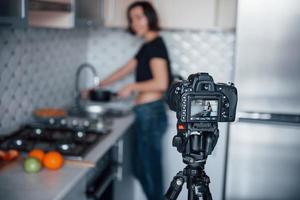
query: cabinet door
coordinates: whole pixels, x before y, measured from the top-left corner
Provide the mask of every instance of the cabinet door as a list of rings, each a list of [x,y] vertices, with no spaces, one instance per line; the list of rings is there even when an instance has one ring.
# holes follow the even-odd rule
[[[162,28],[171,29],[193,29],[197,30],[204,29],[217,28],[215,27],[224,28],[231,28],[235,27],[236,5],[236,0],[165,0],[147,0],[152,3],[157,11],[160,19],[160,23]],[[104,25],[108,27],[122,27],[122,28],[127,26],[127,19],[126,12],[129,5],[136,0],[104,0]]]
[[[121,27],[123,28],[127,26],[127,9],[130,4],[136,1],[137,0],[104,0],[104,25],[108,27]]]
[[[210,28],[214,27],[215,22],[216,4],[216,0],[159,0],[155,0],[155,6],[159,14],[160,19],[162,28],[181,29],[185,28],[186,29],[197,29]]]
[[[236,27],[236,23],[237,5],[237,0],[218,0],[217,17],[216,27],[227,29],[235,28]]]
[[[104,12],[103,4],[101,0],[90,0],[88,1],[76,0],[76,25],[80,25],[78,26],[85,25],[90,25],[94,24],[97,25],[101,25],[103,22],[103,10]]]
[[[35,27],[59,28],[73,28],[75,23],[75,0],[46,0],[48,1],[42,0],[44,1],[29,1],[29,8],[28,15],[29,25]]]
[[[2,26],[15,27],[26,27],[27,25],[27,1],[25,0],[0,0],[0,27]]]

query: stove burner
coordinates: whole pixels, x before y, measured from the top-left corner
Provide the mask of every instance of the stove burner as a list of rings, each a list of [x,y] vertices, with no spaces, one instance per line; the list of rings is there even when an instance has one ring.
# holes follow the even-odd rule
[[[61,152],[69,152],[74,150],[76,146],[75,144],[71,143],[58,143],[56,147],[57,150]]]
[[[17,139],[15,142],[16,145],[18,146],[22,146],[23,145],[23,141],[21,139]]]
[[[77,157],[78,157],[85,153],[84,152],[86,147],[84,144],[78,144],[65,142],[61,142],[56,144],[56,150],[63,154],[63,155],[67,155]]]
[[[79,131],[75,133],[76,137],[79,138],[83,138],[87,135],[83,132],[81,131]]]
[[[65,117],[55,121],[56,122],[52,123],[41,121],[37,121],[37,123],[47,127],[53,128],[57,128],[59,129],[64,128],[72,130],[82,130],[96,132],[100,132],[111,127],[112,123],[112,118],[102,116],[94,119],[86,118],[85,116],[81,116],[73,115],[75,116],[71,116]]]
[[[27,151],[33,147],[33,143],[31,141],[27,141],[27,140],[23,138],[16,137],[11,139],[7,142],[7,148],[10,149],[15,149],[21,151]]]
[[[4,139],[1,139],[0,145],[0,149],[15,149],[23,152],[27,152],[35,148],[41,149],[47,151],[56,150],[60,152],[65,156],[72,159],[81,159],[90,149],[93,145],[97,143],[100,138],[105,134],[103,133],[80,130],[73,130],[64,128],[54,128],[38,127],[26,126],[8,137]]]
[[[47,130],[40,128],[32,128],[25,130],[27,133],[26,135],[26,133],[22,135],[25,135],[30,138],[34,140],[50,139],[50,135],[47,132]],[[28,134],[29,132],[29,136]]]
[[[42,131],[42,130],[38,128],[34,130],[34,133],[37,135],[41,135]]]

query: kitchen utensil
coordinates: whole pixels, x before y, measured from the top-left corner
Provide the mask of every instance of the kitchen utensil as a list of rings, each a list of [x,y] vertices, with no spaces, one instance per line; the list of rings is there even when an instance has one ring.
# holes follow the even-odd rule
[[[67,116],[67,114],[65,110],[58,108],[39,108],[41,109],[36,109],[33,113],[34,116],[39,122],[53,124],[56,122],[60,121],[62,119]]]
[[[78,105],[78,109],[80,113],[81,114],[89,118],[94,119],[98,118],[99,117],[103,116],[103,114],[107,111],[107,107],[104,105],[100,103],[97,103],[89,101],[80,101]]]
[[[42,109],[38,109],[34,111],[34,114],[38,117],[64,117],[66,116],[66,112],[62,109],[56,108],[40,108]]]
[[[91,90],[90,90],[89,94],[90,100],[98,102],[110,102],[113,98],[117,97],[117,93],[111,92],[113,91],[105,90],[100,88],[96,88]]]

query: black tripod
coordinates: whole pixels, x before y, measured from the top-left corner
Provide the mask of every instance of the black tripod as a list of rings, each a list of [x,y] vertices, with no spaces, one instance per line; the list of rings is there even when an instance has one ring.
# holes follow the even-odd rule
[[[204,167],[206,162],[207,156],[211,154],[216,144],[218,139],[219,133],[217,126],[213,127],[215,128],[204,131],[191,131],[191,133],[186,133],[184,134],[179,132],[173,139],[173,146],[177,147],[177,149],[183,156],[183,162],[188,165],[174,177],[164,197],[165,200],[176,200],[182,189],[183,184],[186,183],[188,191],[188,200],[213,200],[209,188],[210,178],[205,174]]]
[[[209,188],[210,179],[209,178],[201,168],[195,168],[188,166],[187,166],[174,177],[168,190],[166,194],[165,195],[165,199],[172,200],[176,200],[178,196],[182,189],[182,187],[185,182],[187,183],[188,193],[188,200],[201,200],[199,199],[208,200],[212,200],[212,197]]]

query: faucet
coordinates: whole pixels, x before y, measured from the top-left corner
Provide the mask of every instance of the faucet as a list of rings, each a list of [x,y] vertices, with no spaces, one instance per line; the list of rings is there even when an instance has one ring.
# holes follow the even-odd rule
[[[81,64],[78,68],[76,72],[76,80],[75,84],[77,96],[78,99],[80,99],[80,95],[79,80],[80,75],[83,69],[88,68],[91,70],[94,76],[93,79],[95,85],[96,87],[99,83],[99,77],[98,77],[96,69],[91,64],[87,63],[82,63],[84,64]]]

